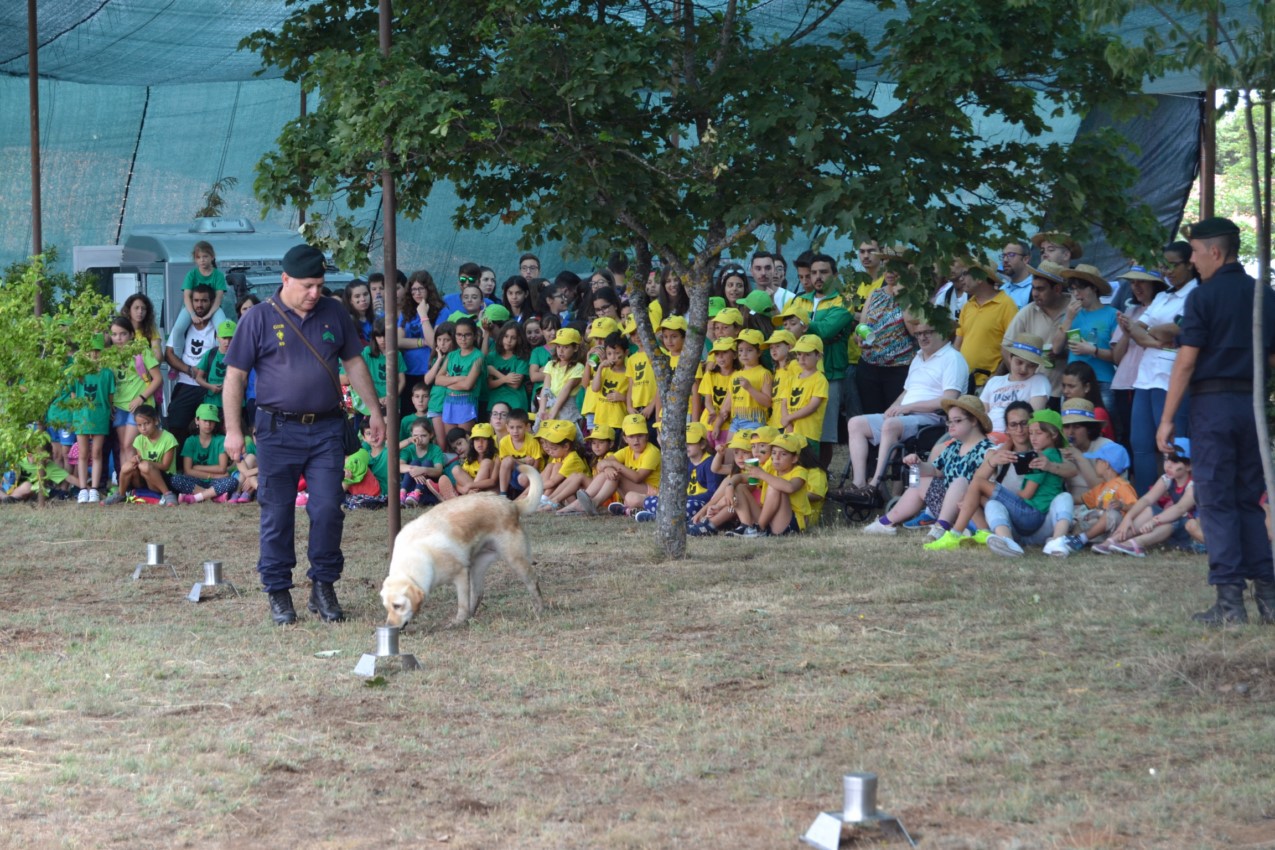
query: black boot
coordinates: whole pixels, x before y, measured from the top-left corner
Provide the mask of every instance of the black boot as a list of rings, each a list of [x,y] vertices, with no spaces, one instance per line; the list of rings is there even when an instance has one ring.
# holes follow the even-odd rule
[[[1254,580],[1253,587],[1258,611],[1262,623],[1266,625],[1275,625],[1275,582],[1267,582]]]
[[[269,592],[269,605],[272,618],[276,625],[285,625],[296,624],[296,615],[289,590],[282,590]]]
[[[1205,611],[1194,614],[1192,619],[1197,622],[1216,627],[1248,623],[1248,619],[1243,597],[1246,585],[1225,584],[1216,586],[1217,600],[1213,607]]]
[[[327,622],[342,622],[345,618],[339,603],[332,583],[326,582],[314,581],[308,606],[309,610],[320,615],[321,619]]]

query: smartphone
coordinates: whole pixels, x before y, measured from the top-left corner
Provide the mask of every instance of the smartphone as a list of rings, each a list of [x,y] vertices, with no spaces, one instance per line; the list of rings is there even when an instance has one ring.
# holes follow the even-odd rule
[[[1025,452],[1017,453],[1014,465],[1015,471],[1020,475],[1025,475],[1031,472],[1030,462],[1038,456],[1036,451]]]

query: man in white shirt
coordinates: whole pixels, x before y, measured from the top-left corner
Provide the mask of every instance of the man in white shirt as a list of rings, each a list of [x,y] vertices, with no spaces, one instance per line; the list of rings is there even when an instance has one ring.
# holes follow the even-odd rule
[[[190,433],[196,409],[204,399],[206,392],[196,381],[193,374],[205,353],[217,347],[216,329],[212,319],[213,289],[205,284],[198,284],[191,293],[192,312],[190,325],[183,337],[178,338],[175,328],[166,343],[165,359],[170,368],[170,375],[175,377],[174,387],[168,401],[166,422],[167,430],[173,434],[181,445]]]
[[[1004,282],[1001,289],[1016,305],[1020,310],[1031,301],[1031,283],[1032,279],[1030,266],[1031,252],[1030,244],[1022,241],[1011,241],[1006,244],[1002,251],[1001,257],[1004,274]]]

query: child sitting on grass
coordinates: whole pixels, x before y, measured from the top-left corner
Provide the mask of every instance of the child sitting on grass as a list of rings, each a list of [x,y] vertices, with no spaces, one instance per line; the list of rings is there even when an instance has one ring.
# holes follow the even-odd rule
[[[444,499],[471,493],[495,492],[501,480],[496,471],[496,429],[485,422],[479,422],[465,438],[465,432],[456,427],[447,433],[451,448],[462,460],[459,467],[453,470],[454,486],[450,486],[446,478],[439,478],[439,496]]]
[[[746,500],[756,503],[755,485],[749,485],[747,472],[751,467],[751,462],[757,460],[753,454],[752,433],[741,431],[717,449],[710,468],[713,473],[719,476],[720,483],[706,504],[691,518],[687,532],[693,536],[710,536],[737,522],[737,505]]]
[[[178,445],[175,436],[160,427],[158,412],[152,405],[142,404],[133,410],[138,434],[133,443],[134,453],[130,458],[122,463],[118,476],[118,489],[102,503],[109,505],[124,502],[129,491],[144,487],[160,493],[159,506],[173,506],[178,504],[176,494],[172,491],[171,478],[176,470],[176,460]]]
[[[704,507],[721,482],[721,477],[712,471],[715,461],[715,455],[708,452],[706,427],[701,422],[691,422],[686,429],[686,439],[688,462],[688,473],[686,515],[688,522]],[[636,522],[655,521],[659,495],[646,497],[642,509],[632,513]]]
[[[29,453],[25,459],[19,462],[14,485],[7,493],[0,494],[0,503],[9,503],[29,499],[36,493],[37,481],[43,479],[43,487],[46,497],[56,496],[64,499],[69,496],[68,486],[77,482],[76,477],[59,465],[53,462],[47,447],[42,447],[38,453]]]
[[[530,435],[529,414],[523,410],[510,410],[507,426],[508,434],[498,442],[498,493],[515,499],[526,487],[528,483],[524,476],[516,471],[518,465],[527,464],[542,470],[544,461],[544,455],[538,440]]]
[[[1197,517],[1191,467],[1189,440],[1179,438],[1175,444],[1175,453],[1165,457],[1163,474],[1152,486],[1127,512],[1117,528],[1105,543],[1094,545],[1093,550],[1101,554],[1119,553],[1136,557],[1145,557],[1147,548],[1160,543],[1166,543],[1189,552],[1201,554],[1207,551],[1197,521],[1191,529],[1187,525]]]
[[[953,529],[923,548],[933,552],[957,548],[967,536],[961,532],[972,519],[978,531],[972,536],[973,542],[984,543],[995,553],[1006,556],[1021,556],[1024,550],[1014,539],[1015,532],[1028,536],[1038,530],[1045,521],[1052,501],[1064,489],[1064,480],[1057,472],[1064,462],[1060,450],[1068,445],[1061,431],[1061,417],[1056,411],[1044,410],[1035,413],[1029,422],[1029,442],[1036,455],[1028,464],[1030,471],[1022,476],[1020,490],[1014,492],[992,479],[989,464],[980,466],[969,486]]]
[[[347,510],[384,508],[387,504],[387,499],[380,487],[379,481],[369,467],[371,458],[367,450],[361,448],[346,458],[344,465],[344,475],[342,483],[344,494],[342,505]]]
[[[779,536],[799,532],[806,528],[811,515],[806,479],[808,470],[798,464],[798,458],[808,447],[806,439],[794,434],[780,434],[771,441],[769,463],[773,471],[768,471],[760,464],[749,473],[765,486],[760,509],[749,500],[741,500],[737,505],[740,528],[727,534],[734,537],[754,537]]]
[[[575,424],[561,420],[552,420],[541,423],[538,435],[547,463],[541,476],[546,494],[541,496],[540,512],[560,511],[564,502],[570,502],[579,490],[587,486],[591,479],[589,468],[576,449],[575,442],[577,431]]]
[[[422,503],[431,504],[436,502],[436,497],[424,487],[428,481],[436,481],[442,476],[445,463],[442,450],[432,442],[433,436],[432,429],[419,419],[412,427],[413,445],[401,451],[400,458],[402,473],[400,488],[400,504],[407,507],[416,507]]]
[[[583,512],[589,515],[597,515],[597,505],[607,503],[613,495],[624,508],[636,510],[641,508],[647,496],[658,494],[661,460],[660,450],[650,442],[648,424],[640,414],[630,414],[625,417],[622,430],[625,447],[598,462],[595,476],[586,487],[577,492],[575,502],[563,507],[563,513]]]
[[[1112,444],[1098,449],[1098,456],[1091,459],[1080,454],[1075,457],[1068,456],[1089,479],[1096,478],[1100,481],[1081,497],[1086,510],[1078,519],[1077,533],[1068,535],[1060,540],[1056,538],[1045,545],[1044,552],[1049,555],[1063,555],[1081,551],[1086,544],[1103,538],[1117,528],[1123,517],[1137,502],[1137,495],[1132,485],[1125,476],[1129,463],[1128,453],[1121,446]],[[1093,468],[1091,474],[1085,466]],[[1067,553],[1061,551],[1064,546]]]
[[[220,408],[210,403],[206,402],[198,406],[196,413],[197,432],[187,437],[181,451],[182,473],[173,475],[171,481],[172,489],[179,494],[179,503],[192,504],[207,500],[225,503],[230,494],[236,490],[238,483],[229,473],[229,459],[224,449],[224,437],[216,432],[220,421]]]

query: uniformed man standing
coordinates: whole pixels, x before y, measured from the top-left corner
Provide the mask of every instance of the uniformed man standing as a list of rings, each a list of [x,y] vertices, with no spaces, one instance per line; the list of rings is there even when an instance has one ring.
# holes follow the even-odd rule
[[[1195,493],[1209,558],[1209,583],[1216,587],[1217,601],[1211,609],[1193,615],[1196,621],[1215,626],[1248,622],[1243,591],[1251,579],[1262,622],[1275,625],[1275,575],[1272,571],[1272,553],[1259,500],[1265,488],[1252,400],[1254,380],[1265,386],[1265,373],[1254,375],[1252,324],[1255,282],[1238,262],[1240,235],[1237,225],[1225,218],[1209,218],[1186,229],[1201,285],[1186,299],[1179,346],[1157,435],[1158,448],[1165,453],[1173,452],[1174,416],[1188,388],[1192,398],[1190,413],[1192,467]],[[1263,347],[1268,365],[1275,354],[1275,296],[1268,290],[1263,296]]]
[[[259,467],[260,549],[258,568],[268,598],[273,621],[280,626],[297,621],[290,593],[296,558],[294,540],[298,477],[305,475],[309,497],[307,511],[310,521],[307,574],[313,583],[308,608],[327,622],[344,620],[333,586],[342,573],[344,562],[341,546],[344,413],[341,394],[333,378],[341,362],[353,387],[364,399],[378,396],[363,358],[358,330],[340,300],[322,296],[326,263],[320,250],[301,244],[288,251],[283,260],[282,287],[267,301],[252,308],[241,320],[225,359],[228,367],[222,391],[226,409],[241,407],[247,373],[256,368],[257,405],[255,431]],[[241,458],[245,439],[238,417],[227,417],[225,449],[231,459]],[[384,433],[384,420],[378,406],[371,407],[372,434]]]

